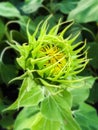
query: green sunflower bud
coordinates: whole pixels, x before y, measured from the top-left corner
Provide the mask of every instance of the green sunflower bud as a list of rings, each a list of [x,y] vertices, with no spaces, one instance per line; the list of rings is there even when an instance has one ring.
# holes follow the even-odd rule
[[[77,74],[83,70],[87,63],[88,62],[87,57],[87,50],[83,51],[85,47],[86,43],[85,41],[84,43],[80,42],[75,44],[73,44],[79,35],[78,33],[73,39],[71,36],[64,38],[64,35],[73,23],[69,24],[65,29],[60,32],[58,32],[61,25],[64,24],[59,21],[58,24],[49,30],[48,27],[48,20],[45,21],[40,23],[33,34],[31,35],[27,28],[28,39],[28,43],[24,43],[23,45],[16,44],[17,48],[20,54],[20,57],[18,58],[17,59],[18,64],[25,70],[30,70],[37,79],[39,78],[42,82],[42,80],[49,81],[49,83],[54,82],[58,82],[60,83],[66,80],[70,79],[70,77],[74,77]]]

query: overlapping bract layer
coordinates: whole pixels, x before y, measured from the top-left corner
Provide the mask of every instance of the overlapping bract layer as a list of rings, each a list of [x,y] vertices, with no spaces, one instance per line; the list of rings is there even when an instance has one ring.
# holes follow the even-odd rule
[[[30,70],[36,77],[41,79],[60,82],[70,77],[75,75],[83,70],[88,61],[87,58],[87,51],[83,51],[85,47],[86,43],[83,43],[81,42],[73,44],[78,36],[80,34],[78,34],[73,38],[72,38],[69,36],[68,38],[64,38],[64,35],[69,28],[72,24],[72,23],[68,25],[65,29],[58,33],[59,29],[59,27],[64,23],[59,22],[59,23],[49,30],[48,27],[48,20],[47,20],[44,22],[39,24],[34,33],[31,35],[27,29],[28,39],[28,43],[25,43],[22,45],[17,44],[17,51],[18,49],[20,53],[20,57],[18,58],[17,59],[18,64],[25,70]]]

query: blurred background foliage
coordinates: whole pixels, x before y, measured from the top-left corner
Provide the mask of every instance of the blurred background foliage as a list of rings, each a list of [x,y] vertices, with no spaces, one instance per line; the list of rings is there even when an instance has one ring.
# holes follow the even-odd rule
[[[67,33],[70,34],[76,34],[79,32],[81,32],[78,40],[82,40],[83,42],[86,38],[87,43],[88,53],[88,57],[90,61],[83,72],[81,72],[82,77],[83,76],[89,76],[98,77],[98,38],[98,0],[87,0],[89,1],[83,0],[15,0],[0,0],[0,54],[1,52],[0,61],[0,113],[1,111],[0,120],[0,127],[6,129],[11,130],[13,127],[13,125],[17,116],[18,111],[14,111],[3,113],[2,112],[3,109],[14,101],[17,97],[19,86],[21,83],[21,81],[15,81],[13,84],[9,85],[8,82],[13,78],[23,73],[21,69],[18,66],[15,60],[17,54],[8,46],[7,41],[8,39],[9,43],[13,39],[20,43],[21,44],[25,42],[27,42],[26,27],[27,23],[30,18],[30,22],[29,29],[32,34],[34,32],[37,25],[40,21],[46,19],[49,15],[53,15],[49,22],[50,23],[50,27],[54,26],[58,21],[61,17],[63,22],[64,21],[69,20],[74,20],[74,24],[73,25]],[[98,118],[97,114],[98,110],[98,81],[97,79],[94,83],[90,84],[91,88],[89,92],[86,90],[80,90],[80,92],[78,96],[83,98],[82,99],[88,104],[82,104],[79,110],[75,113],[76,117],[76,119],[79,123],[81,126],[83,130],[97,130],[98,128]],[[89,93],[89,96],[87,94],[85,98],[85,93]],[[78,92],[73,92],[74,94]]]

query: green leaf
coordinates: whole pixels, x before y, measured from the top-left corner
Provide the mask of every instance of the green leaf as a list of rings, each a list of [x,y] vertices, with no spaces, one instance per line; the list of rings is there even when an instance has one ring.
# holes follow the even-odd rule
[[[16,68],[16,66],[11,64],[5,65],[0,59],[0,74],[2,79],[4,83],[8,84],[8,83],[11,79],[16,77],[17,73]]]
[[[29,17],[25,15],[23,16],[21,16],[19,20],[16,21],[19,23],[19,24],[21,28],[21,33],[26,35],[27,24],[30,19],[29,27],[28,26],[30,33],[33,33],[35,31],[36,27],[35,22],[34,22],[29,18],[31,17]]]
[[[94,42],[88,44],[89,48],[88,53],[88,58],[92,59],[90,60],[90,64],[95,68],[97,69],[98,67],[98,57],[97,59],[98,51],[98,43]]]
[[[48,96],[45,100],[42,101],[41,111],[44,116],[48,119],[52,121],[59,121],[62,125],[62,129],[67,130],[80,130],[80,128],[73,118],[72,115],[70,108],[71,110],[71,97],[70,93],[65,90],[64,91],[56,95],[52,95]]]
[[[5,32],[5,27],[3,22],[0,18],[0,42],[3,37]]]
[[[73,106],[77,106],[82,104],[80,103],[82,103],[88,98],[90,90],[90,87],[91,89],[95,81],[95,78],[91,77],[90,77],[86,79],[85,79],[80,82],[74,83],[71,85],[77,87],[75,90],[74,88],[69,91],[71,92],[73,99]]]
[[[98,10],[98,1],[96,0],[90,0],[88,1],[84,0],[80,0],[80,1],[75,9],[74,9],[69,13],[68,20],[70,19],[74,19],[78,22],[85,22],[83,23],[94,21],[98,21],[98,13],[96,13]]]
[[[29,77],[24,78],[23,82],[19,91],[19,94],[17,99],[11,106],[6,109],[6,110],[10,110],[19,108],[20,107],[24,107],[35,106],[36,105],[44,98],[42,88],[41,90],[41,86],[36,84],[34,80],[33,78],[32,80],[32,78],[28,76]]]
[[[3,99],[2,98],[3,94],[2,96],[2,92],[0,88],[0,114],[2,111],[6,106],[4,103]]]
[[[81,104],[80,108],[78,108],[80,109],[74,112],[75,118],[78,122],[82,128],[82,130],[97,130],[98,128],[98,117],[95,109],[92,107],[84,103],[82,104]]]
[[[26,107],[23,109],[22,110],[18,115],[15,121],[14,128],[14,130],[22,130],[26,128],[31,128],[32,127],[32,123],[34,120],[34,115],[38,113],[39,110],[38,107],[27,107],[26,109]]]
[[[35,116],[33,123],[31,124],[33,124],[31,130],[60,130],[60,123],[56,121],[53,121],[49,120],[42,115],[43,114],[39,113]]]
[[[58,4],[58,8],[62,13],[67,14],[76,7],[77,3],[79,0],[73,0],[75,1],[71,0],[70,1],[68,0],[63,0]]]
[[[98,83],[96,82],[95,82],[90,92],[90,95],[87,101],[93,104],[98,102]]]
[[[57,121],[61,121],[62,119],[63,114],[62,116],[62,112],[61,108],[66,106],[67,111],[69,111],[69,110],[71,107],[71,97],[70,93],[65,90],[65,91],[57,95],[52,96],[51,94],[49,97],[45,98],[46,99],[42,101],[41,111],[47,118]]]
[[[31,107],[25,108],[20,112],[16,119],[14,126],[14,130],[21,130],[19,129],[23,130],[25,129],[36,130],[59,130],[60,124],[60,123],[55,121],[51,121],[47,119],[39,112],[39,109],[36,105],[35,107]]]
[[[19,18],[20,17],[20,13],[19,12],[16,8],[17,7],[13,7],[15,6],[13,5],[9,2],[0,2],[0,16],[7,17],[7,18],[14,17],[18,17]]]
[[[13,113],[15,112],[11,112],[7,113],[3,113],[0,120],[0,126],[2,126],[2,127],[7,129],[7,128],[11,128],[14,122]],[[1,128],[1,127],[0,127],[0,128]]]
[[[42,4],[43,0],[27,0],[29,1],[25,1],[22,6],[21,9],[23,12],[27,14],[32,13],[38,10],[38,8],[42,6]]]

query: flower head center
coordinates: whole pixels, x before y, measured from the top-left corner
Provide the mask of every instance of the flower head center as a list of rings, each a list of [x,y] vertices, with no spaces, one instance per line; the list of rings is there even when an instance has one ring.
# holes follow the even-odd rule
[[[48,46],[44,46],[42,49],[42,51],[45,55],[50,57],[48,61],[45,62],[44,66],[48,67],[49,66],[53,65],[53,68],[51,70],[54,74],[58,74],[62,69],[62,67],[63,69],[66,63],[65,54],[61,51],[59,47],[55,46],[51,46],[47,45]]]

